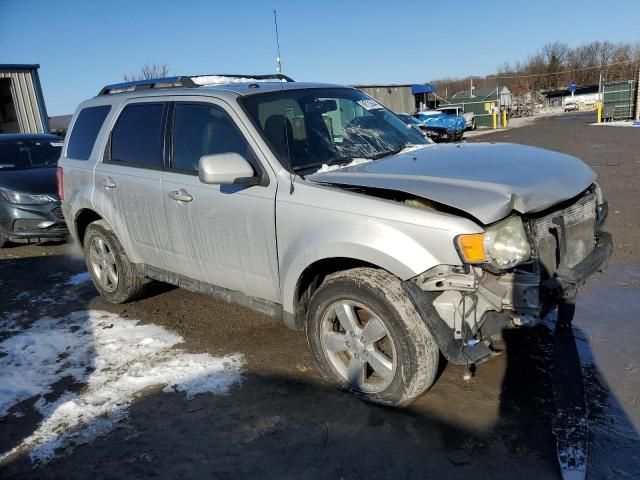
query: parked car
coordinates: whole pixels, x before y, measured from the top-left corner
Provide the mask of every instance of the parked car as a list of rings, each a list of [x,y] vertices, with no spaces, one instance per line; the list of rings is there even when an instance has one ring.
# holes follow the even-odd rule
[[[424,110],[413,115],[416,118],[429,128],[432,133],[431,137],[435,142],[454,141],[458,141],[462,139],[466,128],[464,118],[459,116],[452,116],[436,110]]]
[[[249,75],[244,82],[198,87],[188,76],[111,85],[77,107],[59,164],[62,208],[71,233],[84,250],[87,266],[96,288],[108,302],[123,303],[142,295],[146,278],[171,283],[280,318],[288,327],[305,332],[317,367],[330,383],[372,402],[396,406],[407,405],[427,390],[436,378],[440,354],[454,364],[480,363],[493,357],[491,346],[505,329],[536,325],[561,301],[574,298],[577,286],[605,264],[611,252],[611,237],[602,231],[608,208],[593,171],[577,158],[528,146],[505,144],[432,144],[379,103],[355,88],[312,83],[252,81]]]
[[[461,106],[456,106],[447,105],[436,108],[438,109],[436,110],[444,113],[448,115],[460,116],[464,118],[466,127],[466,129],[474,130],[476,129],[475,118],[475,114],[472,112],[465,112]]]
[[[564,111],[567,112],[571,111],[575,111],[579,110],[578,105],[574,102],[567,102],[564,106]]]
[[[54,135],[36,134],[0,134],[0,249],[11,241],[23,242],[33,240],[61,240],[67,237],[67,230],[57,194],[56,173],[56,165],[62,149],[62,139]]]
[[[425,136],[430,139],[433,134],[433,130],[428,126],[421,122],[416,118],[408,114],[404,113],[397,114],[400,119],[408,125],[418,130]]]

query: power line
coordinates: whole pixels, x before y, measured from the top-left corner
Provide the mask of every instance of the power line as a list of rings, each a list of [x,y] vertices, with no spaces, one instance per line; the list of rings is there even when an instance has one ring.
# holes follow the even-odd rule
[[[628,60],[624,61],[616,62],[599,66],[587,67],[577,69],[563,70],[565,71],[536,74],[524,75],[505,76],[491,75],[484,77],[487,79],[509,79],[528,78],[548,76],[555,75],[559,75],[569,73],[591,70],[603,69],[609,67],[623,64],[627,64],[636,62],[638,60]]]

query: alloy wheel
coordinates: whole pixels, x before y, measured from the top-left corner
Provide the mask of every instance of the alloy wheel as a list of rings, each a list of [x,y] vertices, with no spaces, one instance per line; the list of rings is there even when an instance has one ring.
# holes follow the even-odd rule
[[[91,266],[95,277],[102,288],[108,292],[114,292],[118,285],[118,272],[115,258],[113,253],[103,238],[97,236],[92,238],[90,245],[89,252]]]
[[[352,386],[363,392],[372,393],[381,392],[391,384],[396,373],[397,361],[395,347],[389,331],[379,316],[369,308],[357,302],[344,300],[333,303],[326,311],[321,322],[321,344],[327,359],[338,375]]]

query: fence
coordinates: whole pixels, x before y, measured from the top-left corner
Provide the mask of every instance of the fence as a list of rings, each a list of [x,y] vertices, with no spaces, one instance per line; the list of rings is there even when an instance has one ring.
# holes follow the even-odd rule
[[[467,113],[472,112],[474,115],[475,123],[477,127],[493,127],[493,113],[495,110],[498,114],[497,122],[499,127],[502,127],[502,118],[498,105],[498,99],[486,99],[478,101],[456,101],[456,99],[452,99],[440,105],[441,106],[454,106],[461,107],[464,112]]]
[[[605,121],[616,120],[625,120],[634,118],[635,113],[635,109],[637,82],[632,80],[605,84],[603,87],[603,118]]]

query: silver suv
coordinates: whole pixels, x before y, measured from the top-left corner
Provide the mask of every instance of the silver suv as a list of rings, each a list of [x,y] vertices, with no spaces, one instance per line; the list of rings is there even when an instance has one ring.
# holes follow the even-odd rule
[[[149,279],[166,282],[281,318],[288,327],[305,332],[318,368],[329,381],[370,401],[397,406],[408,405],[433,384],[441,354],[454,364],[478,363],[490,358],[503,329],[534,325],[560,302],[572,302],[577,288],[591,273],[603,268],[611,251],[611,236],[601,231],[608,210],[592,170],[577,158],[531,147],[505,144],[434,145],[377,102],[355,88],[294,82],[285,77],[208,76],[167,78],[107,86],[95,97],[77,107],[59,164],[59,193],[68,228],[82,248],[95,286],[109,302],[127,302],[140,295]]]

